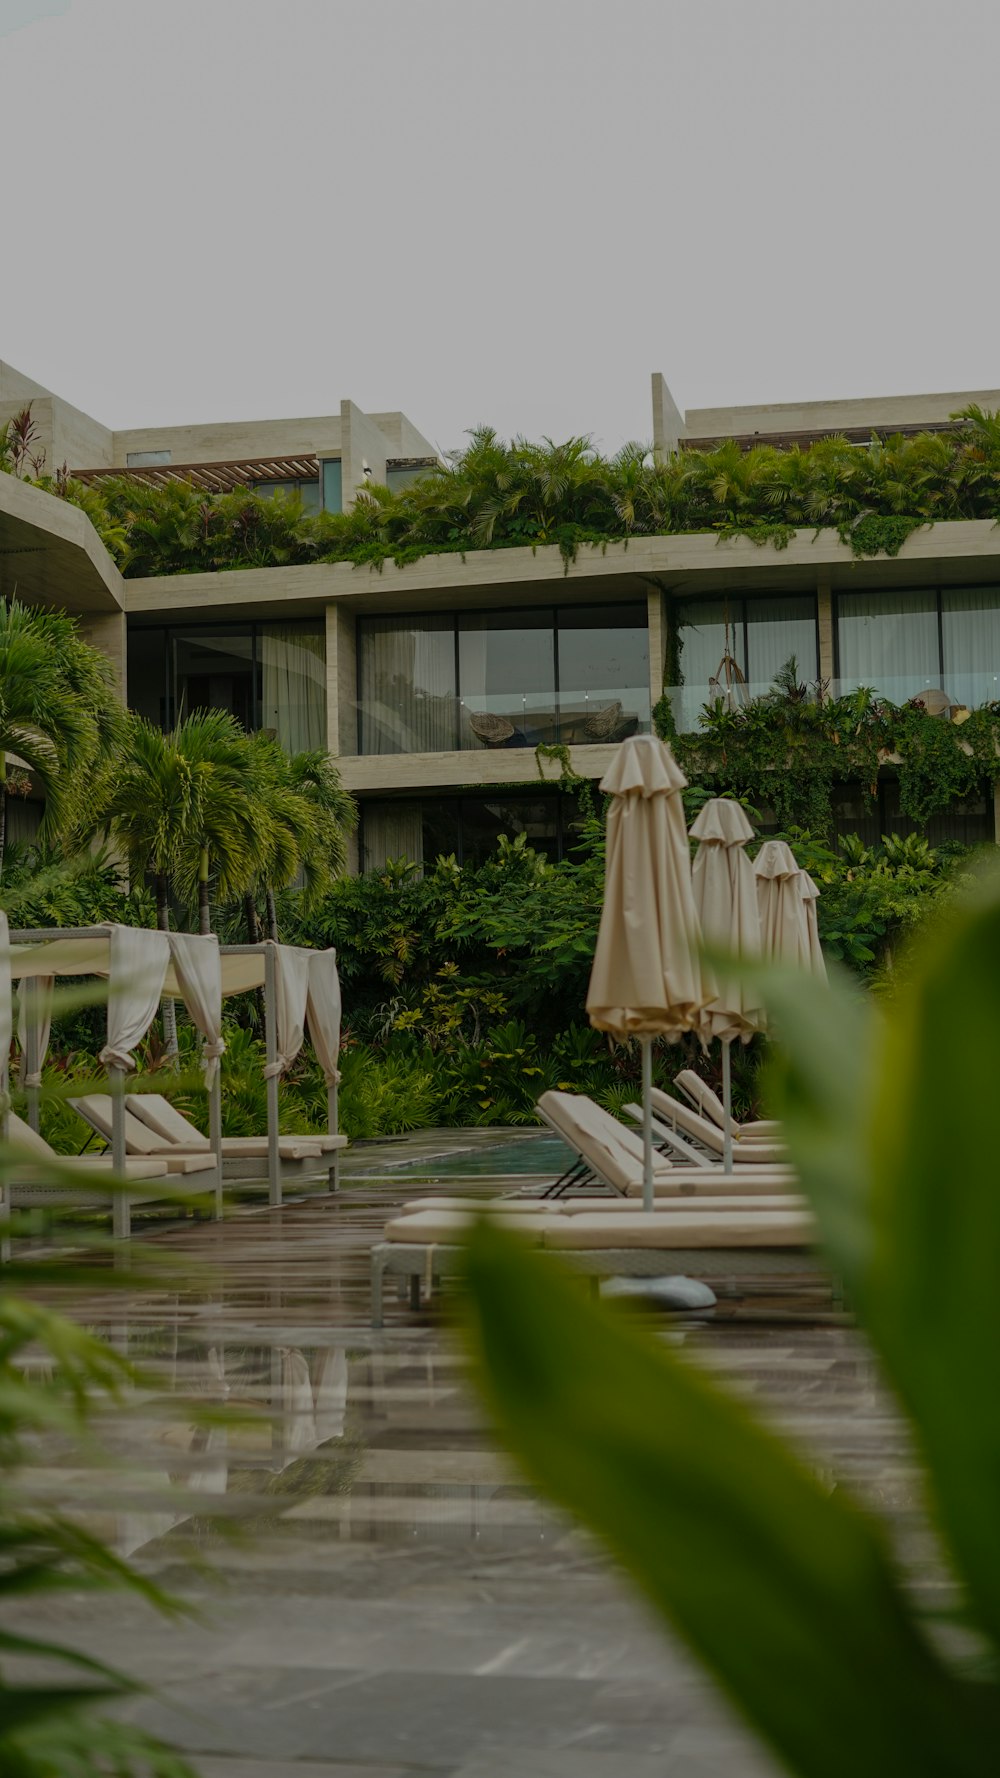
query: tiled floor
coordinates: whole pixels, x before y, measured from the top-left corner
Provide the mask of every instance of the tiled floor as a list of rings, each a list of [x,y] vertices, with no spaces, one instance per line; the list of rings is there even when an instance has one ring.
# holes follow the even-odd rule
[[[465,1382],[463,1358],[438,1309],[418,1318],[390,1295],[384,1333],[368,1330],[368,1249],[390,1206],[421,1187],[386,1173],[387,1164],[440,1151],[449,1140],[435,1136],[350,1154],[341,1195],[159,1232],[137,1246],[177,1261],[173,1276],[120,1293],[93,1293],[80,1308],[86,1321],[148,1364],[155,1380],[114,1435],[135,1470],[68,1473],[67,1460],[37,1474],[39,1492],[80,1503],[149,1571],[198,1611],[192,1622],[161,1621],[135,1600],[107,1594],[36,1606],[18,1621],[64,1637],[156,1684],[158,1697],[132,1706],[134,1716],[188,1748],[203,1778],[667,1778],[744,1778],[773,1771],[683,1652],[667,1639],[591,1542],[536,1499],[497,1447]],[[848,1480],[880,1503],[929,1586],[912,1466],[859,1339],[816,1294],[724,1303],[714,1319],[676,1333],[800,1438],[831,1485]],[[192,1432],[190,1402],[223,1399],[245,1413],[237,1426]]]

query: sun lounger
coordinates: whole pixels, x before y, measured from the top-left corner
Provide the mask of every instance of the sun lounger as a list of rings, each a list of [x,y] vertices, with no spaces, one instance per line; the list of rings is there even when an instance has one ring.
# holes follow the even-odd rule
[[[565,1263],[594,1276],[652,1277],[690,1273],[724,1279],[812,1274],[819,1268],[811,1250],[816,1228],[809,1212],[797,1208],[768,1211],[734,1210],[707,1212],[701,1207],[570,1214],[563,1205],[555,1212],[504,1215],[503,1228],[515,1228],[530,1245],[558,1253]],[[461,1271],[463,1243],[473,1217],[466,1211],[426,1210],[392,1218],[385,1227],[385,1240],[372,1249],[372,1327],[383,1326],[383,1283],[387,1273],[409,1280],[411,1307],[419,1307],[422,1286]]]
[[[688,1105],[654,1087],[651,1093],[651,1103],[658,1119],[675,1135],[680,1131],[685,1158],[690,1158],[690,1144],[683,1143],[683,1137],[693,1138],[719,1163],[724,1155],[724,1133],[716,1123],[691,1109]],[[784,1144],[739,1138],[732,1143],[734,1166],[755,1166],[787,1163],[787,1150]],[[628,1108],[633,1116],[635,1108]]]
[[[674,1085],[682,1091],[697,1111],[709,1118],[724,1132],[725,1128],[725,1111],[723,1103],[714,1089],[691,1069],[684,1069],[674,1077]],[[782,1126],[779,1120],[755,1120],[741,1123],[731,1117],[730,1122],[734,1138],[756,1140],[781,1140]]]
[[[161,1096],[128,1094],[124,1114],[126,1152],[174,1161],[181,1168],[186,1159],[215,1165],[208,1139]],[[325,1176],[330,1166],[324,1155],[332,1143],[336,1148],[346,1139],[325,1137],[280,1137],[279,1144],[283,1183],[289,1184]],[[222,1138],[223,1180],[249,1188],[267,1187],[267,1138]],[[90,1094],[69,1101],[94,1132],[110,1142],[112,1122],[112,1101],[110,1095]],[[144,1105],[147,1099],[156,1101],[161,1129],[152,1129],[145,1115],[136,1116],[136,1105]],[[163,1132],[176,1119],[174,1136]]]
[[[595,1181],[620,1196],[641,1196],[643,1180],[643,1144],[639,1132],[627,1127],[588,1097],[554,1090],[543,1094],[535,1107],[539,1118],[571,1147],[579,1160],[547,1190],[550,1198],[592,1187]],[[675,1166],[665,1155],[654,1156],[654,1192],[656,1196],[732,1189],[724,1183],[728,1177],[707,1157],[698,1157],[698,1165]],[[787,1191],[795,1176],[786,1166],[741,1167],[740,1191]]]
[[[119,1193],[109,1154],[68,1156],[57,1154],[48,1142],[15,1113],[9,1113],[8,1134],[13,1153],[12,1172],[5,1185],[10,1208],[108,1208],[113,1198],[124,1198],[126,1234],[129,1228],[131,1209],[137,1205],[170,1201],[187,1192],[201,1196],[205,1190],[204,1178],[190,1186],[179,1184],[161,1157],[137,1157],[126,1160],[123,1180],[137,1190]]]

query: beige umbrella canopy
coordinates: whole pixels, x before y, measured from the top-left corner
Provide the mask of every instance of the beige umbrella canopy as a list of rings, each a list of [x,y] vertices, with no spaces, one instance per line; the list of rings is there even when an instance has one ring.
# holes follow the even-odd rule
[[[754,862],[760,920],[762,954],[766,960],[806,968],[810,966],[809,934],[801,883],[802,873],[785,841],[769,840],[762,845]]]
[[[800,888],[804,906],[807,930],[809,957],[809,966],[813,973],[825,980],[827,976],[826,965],[819,937],[817,911],[816,904],[821,893],[812,878],[804,869],[800,873]]]
[[[668,747],[655,736],[635,736],[621,743],[599,788],[613,796],[607,819],[605,893],[586,1005],[591,1024],[620,1038],[635,1036],[642,1042],[645,1143],[644,1200],[653,1207],[651,1116],[651,1039],[658,1035],[673,1039],[700,1025],[702,1007],[712,994],[702,979],[699,926],[692,889],[690,855],[680,792],[687,783]]]
[[[693,896],[706,946],[742,958],[759,957],[761,950],[760,920],[754,866],[744,850],[747,841],[754,838],[754,831],[741,805],[729,799],[717,798],[707,801],[689,831],[699,843],[692,869]],[[757,991],[744,985],[737,977],[721,977],[715,981],[716,994],[704,1011],[702,1029],[707,1037],[748,1042],[764,1020]]]
[[[754,868],[744,849],[755,833],[741,805],[729,799],[718,798],[707,801],[692,826],[690,834],[700,842],[691,873],[695,900],[706,945],[744,959],[759,957],[761,949],[760,922]],[[724,1167],[727,1172],[732,1170],[732,1140],[730,1046],[734,1040],[748,1042],[765,1020],[756,992],[744,984],[737,973],[716,978],[717,993],[703,1013],[702,1034],[708,1039],[722,1039]]]

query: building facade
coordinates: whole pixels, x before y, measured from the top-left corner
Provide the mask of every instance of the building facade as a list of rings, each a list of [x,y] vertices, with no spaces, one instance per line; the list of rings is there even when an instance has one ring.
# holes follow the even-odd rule
[[[1000,697],[1000,534],[988,520],[940,524],[912,533],[896,557],[858,561],[832,532],[797,531],[781,552],[707,534],[642,537],[580,552],[567,566],[557,548],[479,550],[380,567],[326,564],[122,580],[80,512],[43,493],[0,475],[0,592],[44,599],[80,614],[92,638],[114,658],[130,705],[164,727],[195,707],[229,708],[248,729],[271,729],[289,749],[328,747],[361,807],[358,865],[368,869],[394,857],[479,859],[494,848],[499,833],[521,833],[552,858],[571,848],[578,810],[558,785],[560,749],[583,778],[599,778],[618,739],[649,729],[653,705],[666,690],[679,729],[691,729],[728,661],[753,696],[793,654],[802,679],[828,681],[835,690],[870,684],[897,703],[933,688],[968,708]],[[0,366],[0,423],[29,402],[48,460],[90,480],[121,470],[149,479],[182,478],[206,487],[296,488],[313,507],[346,508],[367,480],[408,479],[436,460],[431,445],[402,414],[365,415],[350,401],[329,418],[110,432],[20,375]],[[842,433],[862,447],[874,432],[935,430],[969,402],[1000,409],[1000,391],[680,413],[660,375],[653,377],[653,436],[659,453],[708,446],[722,439],[787,444]],[[840,825],[869,836],[904,830],[889,774],[877,810],[865,812],[850,784],[838,792]],[[994,787],[985,783],[980,796],[948,817],[947,832],[967,841],[997,837]]]

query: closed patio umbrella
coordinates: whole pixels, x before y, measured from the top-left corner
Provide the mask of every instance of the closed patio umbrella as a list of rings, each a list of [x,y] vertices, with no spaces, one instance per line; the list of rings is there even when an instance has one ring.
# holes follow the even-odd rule
[[[756,958],[761,952],[761,932],[754,867],[743,848],[755,833],[741,805],[729,799],[715,798],[705,804],[689,831],[699,843],[691,873],[695,902],[705,943],[736,958]],[[738,973],[715,980],[716,993],[703,1012],[702,1033],[708,1038],[722,1039],[724,1127],[724,1171],[732,1171],[732,1141],[730,1045],[735,1040],[747,1042],[762,1025],[764,1015],[755,991],[744,986]]]
[[[817,911],[816,904],[821,893],[809,873],[802,869],[800,873],[800,888],[804,906],[807,930],[809,953],[809,966],[813,973],[825,980],[827,976],[826,964],[819,937]]]
[[[690,857],[681,794],[686,781],[670,751],[656,736],[634,736],[621,743],[600,787],[613,798],[608,814],[604,900],[586,1004],[591,1024],[622,1039],[637,1036],[642,1047],[644,1130],[644,1206],[653,1208],[651,1044],[655,1035],[675,1040],[700,1024],[702,1008],[712,992],[704,986],[700,956],[700,931],[692,890]]]
[[[754,862],[760,920],[762,956],[768,961],[805,968],[810,968],[810,947],[806,910],[801,883],[802,872],[786,842],[768,839],[761,847]]]

